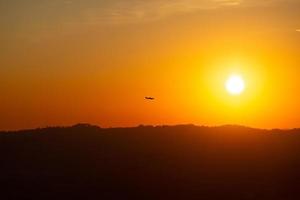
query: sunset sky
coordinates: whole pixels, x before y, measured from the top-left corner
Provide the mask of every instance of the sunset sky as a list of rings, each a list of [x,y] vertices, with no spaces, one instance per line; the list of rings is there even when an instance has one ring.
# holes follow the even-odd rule
[[[209,125],[238,124],[261,128],[289,128],[300,127],[300,0],[102,0],[1,0],[0,5],[0,93],[0,130],[32,128],[59,125],[70,125],[81,122],[85,122],[105,127],[135,126],[141,124],[184,124]],[[232,74],[237,74],[243,78],[245,89],[240,95],[232,95],[225,89],[226,81]],[[145,96],[155,97],[154,101],[145,100]]]

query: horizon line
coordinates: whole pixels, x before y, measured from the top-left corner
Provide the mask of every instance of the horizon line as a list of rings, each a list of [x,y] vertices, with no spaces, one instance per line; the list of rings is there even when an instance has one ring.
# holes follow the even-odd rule
[[[101,129],[128,129],[132,128],[149,127],[157,128],[162,127],[166,127],[187,126],[192,126],[201,128],[212,128],[233,127],[239,127],[243,128],[259,130],[270,131],[276,130],[283,131],[289,131],[296,130],[300,129],[300,127],[290,128],[260,128],[254,127],[238,124],[233,124],[213,125],[203,125],[190,123],[170,124],[142,124],[131,126],[115,126],[101,127],[101,125],[94,124],[88,123],[76,123],[72,125],[52,125],[41,127],[32,128],[16,129],[4,130],[0,130],[0,134],[1,133],[7,132],[5,133],[13,132],[30,131],[44,129],[59,128],[63,128],[82,127],[86,126],[87,127],[95,127]]]

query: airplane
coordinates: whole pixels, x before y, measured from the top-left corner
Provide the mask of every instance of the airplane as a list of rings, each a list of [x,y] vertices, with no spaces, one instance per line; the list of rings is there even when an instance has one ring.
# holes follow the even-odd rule
[[[155,98],[151,97],[145,97],[146,100],[155,100]]]

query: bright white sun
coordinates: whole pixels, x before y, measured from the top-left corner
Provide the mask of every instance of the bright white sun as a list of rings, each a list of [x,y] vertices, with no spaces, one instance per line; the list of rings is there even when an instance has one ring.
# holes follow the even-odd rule
[[[233,75],[229,77],[226,82],[225,86],[227,91],[232,95],[240,95],[245,89],[245,83],[242,77],[238,75]]]

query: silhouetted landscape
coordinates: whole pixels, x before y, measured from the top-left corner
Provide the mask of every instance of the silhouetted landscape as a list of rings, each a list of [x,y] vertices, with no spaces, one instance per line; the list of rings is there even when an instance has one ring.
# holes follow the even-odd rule
[[[85,124],[81,124],[65,128],[61,127],[0,133],[1,173],[1,199],[103,199],[107,200],[130,199],[180,200],[199,199],[203,200],[226,199],[264,199],[277,200],[300,199],[300,130],[261,130],[238,126],[206,127],[199,127],[191,125],[165,126],[141,126],[134,128],[115,128],[105,129]]]

